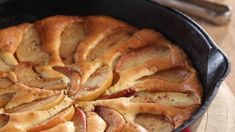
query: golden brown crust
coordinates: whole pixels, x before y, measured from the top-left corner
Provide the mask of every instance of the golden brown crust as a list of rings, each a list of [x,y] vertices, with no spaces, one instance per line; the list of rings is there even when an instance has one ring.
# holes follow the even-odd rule
[[[28,132],[40,131],[48,129],[53,127],[54,126],[59,125],[57,124],[63,123],[72,119],[73,116],[75,111],[74,110],[74,109],[71,105],[71,107],[61,112],[50,119],[38,124],[37,125],[27,129]]]
[[[138,132],[143,131],[172,131],[186,121],[197,109],[201,103],[203,92],[197,73],[182,49],[165,38],[162,34],[151,29],[139,29],[123,22],[107,16],[87,16],[83,17],[75,16],[66,16],[58,15],[39,20],[32,24],[27,23],[3,29],[0,29],[0,106],[1,110],[0,117],[0,131],[43,131],[47,132],[56,131],[81,131],[85,132],[89,131],[121,131],[125,132],[134,131]]]
[[[3,52],[7,52],[14,53],[16,51],[17,47],[20,43],[23,35],[26,30],[32,25],[30,24],[26,23],[18,26],[14,26],[3,29],[0,30],[0,51]]]
[[[60,38],[61,34],[66,26],[75,22],[82,22],[82,19],[78,17],[62,16],[53,16],[42,20],[35,23],[35,25],[38,30],[39,31],[42,43],[42,49],[48,53],[49,55],[50,53],[50,60],[49,65],[56,66],[54,65],[61,66],[59,65],[63,66],[64,65],[59,55],[60,39],[57,38]]]
[[[88,54],[93,54],[89,51],[93,48],[101,41],[106,37],[113,33],[123,30],[130,32],[130,31],[134,32],[135,28],[122,22],[109,17],[103,16],[89,16],[84,18],[84,28],[86,35],[85,39],[82,41],[80,43],[76,50],[74,57],[77,66],[75,66],[79,71],[81,73],[83,82],[85,82],[90,75],[100,66],[102,65],[102,59],[97,61],[87,61],[87,58]]]
[[[16,50],[22,39],[23,35],[28,28],[31,27],[31,24],[26,23],[18,26],[15,26],[7,28],[0,30],[0,59],[5,63],[8,65],[15,65],[17,64],[17,60],[14,58],[14,54]]]
[[[74,124],[71,122],[64,122],[66,123],[62,123],[58,125],[56,125],[56,126],[46,130],[40,132],[74,132],[75,131]]]

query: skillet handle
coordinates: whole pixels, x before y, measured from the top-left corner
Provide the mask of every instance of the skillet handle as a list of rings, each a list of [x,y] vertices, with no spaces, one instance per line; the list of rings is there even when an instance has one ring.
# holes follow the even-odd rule
[[[217,25],[224,25],[228,23],[230,21],[232,13],[231,8],[228,6],[212,2],[203,0],[153,0],[151,1],[157,2],[163,5],[178,9],[179,10],[186,13],[186,14],[190,14],[194,16],[198,17],[213,23]]]
[[[216,82],[220,80],[223,80],[228,74],[230,70],[230,63],[227,57],[219,50],[215,48],[211,48],[213,49],[210,49],[208,56],[208,60],[207,75],[208,76],[207,81],[207,85],[208,87],[212,87],[210,86],[208,86],[210,84],[217,84],[213,82]]]

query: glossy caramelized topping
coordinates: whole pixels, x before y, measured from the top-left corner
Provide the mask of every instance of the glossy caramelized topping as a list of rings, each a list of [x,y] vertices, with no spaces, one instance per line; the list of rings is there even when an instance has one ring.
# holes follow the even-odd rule
[[[197,74],[184,52],[158,32],[150,29],[138,29],[120,21],[106,16],[88,16],[84,17],[70,16],[52,16],[36,22],[32,24],[28,23],[10,27],[0,30],[0,105],[1,109],[0,120],[0,131],[30,131],[34,132],[38,131],[51,132],[59,131],[78,132],[113,132],[172,131],[189,119],[195,111],[200,106],[202,97],[202,88],[197,78]]]

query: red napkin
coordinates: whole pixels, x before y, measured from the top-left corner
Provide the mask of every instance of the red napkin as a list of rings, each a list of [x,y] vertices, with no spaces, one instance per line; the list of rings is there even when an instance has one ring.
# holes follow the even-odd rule
[[[190,132],[192,131],[188,128],[185,128],[185,129],[180,132]]]

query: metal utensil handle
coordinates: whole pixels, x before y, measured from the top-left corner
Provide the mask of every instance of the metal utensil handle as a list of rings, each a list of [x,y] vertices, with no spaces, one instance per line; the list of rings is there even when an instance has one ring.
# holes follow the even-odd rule
[[[175,8],[181,11],[195,16],[201,18],[218,25],[222,25],[226,24],[230,21],[232,12],[230,7],[225,5],[219,4],[213,2],[202,0],[151,0],[159,3],[161,3],[160,4]]]

